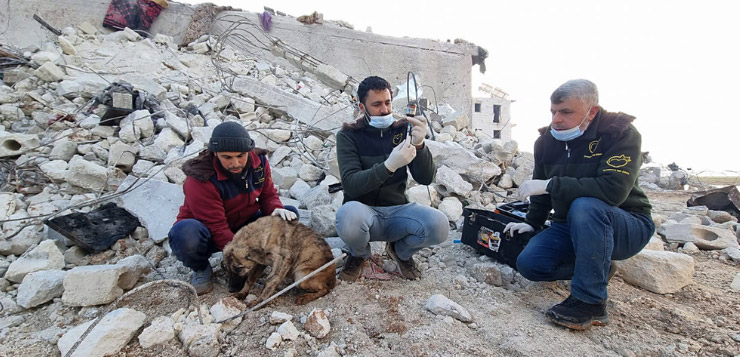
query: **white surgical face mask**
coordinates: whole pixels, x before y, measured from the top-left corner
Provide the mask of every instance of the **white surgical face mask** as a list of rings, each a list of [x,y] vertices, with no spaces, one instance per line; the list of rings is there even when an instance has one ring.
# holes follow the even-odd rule
[[[366,114],[369,119],[369,125],[374,127],[377,128],[383,129],[389,127],[395,120],[395,119],[392,114],[390,114],[383,116],[370,116],[370,115],[366,113]]]
[[[577,138],[583,135],[584,132],[580,128],[588,117],[591,107],[589,107],[586,115],[580,123],[576,126],[572,128],[563,130],[556,130],[552,128],[550,130],[551,135],[558,141],[569,141]]]

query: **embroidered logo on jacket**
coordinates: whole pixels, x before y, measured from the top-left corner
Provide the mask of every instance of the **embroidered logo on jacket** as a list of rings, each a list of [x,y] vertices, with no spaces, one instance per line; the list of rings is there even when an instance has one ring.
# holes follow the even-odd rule
[[[625,166],[631,162],[631,158],[630,157],[623,154],[619,156],[613,156],[608,159],[607,159],[606,163],[610,166],[616,168],[620,168]]]
[[[394,135],[392,139],[393,145],[397,145],[401,143],[403,140],[403,133],[398,133]]]
[[[597,153],[595,152],[601,139],[600,138],[597,140],[591,141],[588,146],[588,149],[591,155],[584,155],[584,158],[590,158],[597,157],[602,155],[602,153]]]
[[[255,168],[253,172],[253,183],[256,187],[257,186],[263,183],[265,180],[263,167],[259,167]]]

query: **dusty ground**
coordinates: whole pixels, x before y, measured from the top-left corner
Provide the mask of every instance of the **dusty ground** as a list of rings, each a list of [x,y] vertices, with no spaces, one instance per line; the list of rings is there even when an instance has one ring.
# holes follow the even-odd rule
[[[394,275],[390,281],[366,280],[352,284],[340,283],[332,293],[305,306],[294,306],[295,292],[290,292],[259,311],[249,314],[236,330],[223,338],[220,354],[231,356],[260,356],[315,355],[333,341],[345,355],[360,356],[444,356],[455,355],[478,356],[596,356],[671,356],[676,355],[731,356],[740,354],[740,294],[728,288],[740,265],[720,261],[718,252],[701,252],[695,255],[696,267],[693,284],[672,295],[658,295],[627,284],[617,275],[609,286],[611,324],[581,332],[573,332],[549,323],[543,315],[544,311],[568,295],[568,282],[539,284],[519,280],[507,289],[475,282],[467,269],[475,263],[486,260],[464,245],[450,243],[433,249],[431,256],[423,259],[430,267],[419,281],[406,281]],[[106,307],[89,309],[66,308],[58,302],[19,314],[24,318],[23,323],[6,331],[0,338],[0,355],[59,356],[54,339],[68,327],[86,321],[104,311]],[[276,328],[268,323],[268,316],[275,310],[295,315],[294,323],[301,331],[299,319],[315,308],[326,309],[333,329],[326,338],[285,342],[274,352],[264,348],[265,340]],[[125,305],[148,313],[150,318],[169,313],[187,305],[186,295],[176,289],[156,288],[128,299]],[[436,293],[444,295],[466,308],[474,316],[474,323],[468,324],[435,316],[424,308],[427,298]],[[668,215],[684,207],[688,194],[680,192],[649,192],[657,213]],[[179,342],[145,350],[134,340],[122,351],[122,356],[181,356],[185,354]],[[213,292],[201,298],[201,303],[211,305],[228,294],[220,284]],[[187,269],[165,268],[166,276],[187,279]],[[460,233],[455,231],[453,238],[458,240]]]

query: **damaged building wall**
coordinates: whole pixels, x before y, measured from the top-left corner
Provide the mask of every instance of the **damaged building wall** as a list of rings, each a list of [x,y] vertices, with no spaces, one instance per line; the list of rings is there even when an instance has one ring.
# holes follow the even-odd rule
[[[388,37],[349,29],[330,22],[307,25],[289,16],[272,16],[272,29],[267,34],[262,30],[258,14],[247,12],[226,11],[219,14],[212,29],[212,35],[217,36],[232,28],[236,21],[242,22],[241,33],[248,34],[227,42],[255,56],[268,59],[274,63],[293,66],[283,58],[275,56],[269,49],[270,39],[276,39],[329,65],[359,81],[369,75],[378,75],[385,78],[394,85],[406,84],[407,72],[413,71],[421,83],[433,87],[439,102],[449,104],[455,109],[470,116],[472,99],[471,89],[472,69],[472,55],[478,55],[478,47],[469,43],[456,44],[424,39]],[[425,96],[433,101],[432,91],[426,91]]]
[[[91,24],[100,32],[106,33],[110,30],[103,30],[102,23],[111,0],[58,0],[54,1],[32,0],[24,0],[22,1],[10,1],[8,5],[7,14],[2,14],[4,6],[0,6],[0,29],[7,26],[7,30],[0,35],[0,41],[21,48],[29,46],[40,46],[46,42],[56,40],[56,36],[44,28],[32,18],[34,14],[38,15],[54,28],[59,29],[69,26],[78,26],[84,22]],[[170,2],[168,7],[162,11],[153,24],[149,32],[153,34],[161,33],[173,36],[175,42],[179,43],[185,33],[194,10],[193,6],[174,2]]]

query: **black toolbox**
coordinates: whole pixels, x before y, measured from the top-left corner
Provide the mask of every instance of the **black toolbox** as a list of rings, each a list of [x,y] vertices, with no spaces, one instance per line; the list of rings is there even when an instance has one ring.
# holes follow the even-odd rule
[[[461,242],[474,248],[479,252],[491,257],[516,269],[516,259],[534,234],[531,232],[511,235],[511,232],[503,233],[505,226],[511,222],[524,222],[528,206],[527,202],[515,202],[500,206],[494,211],[468,208],[464,209],[464,222]]]

